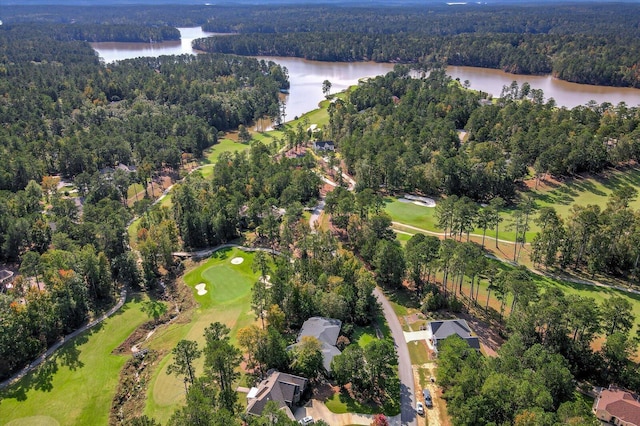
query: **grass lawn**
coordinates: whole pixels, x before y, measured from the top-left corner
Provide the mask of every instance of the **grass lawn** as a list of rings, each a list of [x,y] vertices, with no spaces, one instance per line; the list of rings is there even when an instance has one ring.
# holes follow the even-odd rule
[[[435,208],[426,207],[410,203],[401,202],[394,198],[388,197],[385,200],[385,212],[390,215],[393,221],[427,230],[432,232],[443,233],[444,230],[436,226]],[[515,238],[515,232],[510,230],[511,220],[511,210],[506,209],[500,213],[504,221],[500,225],[498,238],[504,240],[513,241]],[[538,231],[536,225],[530,219],[530,230],[527,234],[527,241],[531,241]],[[486,230],[486,237],[495,237],[495,230]],[[483,229],[475,229],[472,233],[482,235]],[[411,236],[403,236],[400,241],[408,240]]]
[[[560,215],[566,218],[570,215],[570,209],[573,204],[585,205],[592,204],[598,205],[603,209],[605,208],[609,197],[612,192],[624,185],[632,186],[640,192],[640,168],[636,167],[622,170],[612,170],[604,172],[600,175],[567,179],[559,185],[555,184],[541,184],[537,190],[532,190],[527,193],[533,197],[538,207],[554,207]],[[638,198],[629,205],[635,210],[640,209],[640,198]]]
[[[422,365],[426,363],[430,362],[425,341],[422,340],[409,342],[407,344],[409,351],[411,363],[415,365]]]
[[[355,400],[345,391],[341,390],[340,392],[334,393],[332,397],[325,402],[328,409],[332,412],[338,414],[350,413],[367,414],[376,414],[381,412],[388,416],[393,416],[400,413],[400,409],[399,404],[394,404],[390,401],[381,407],[373,404],[365,404]]]
[[[215,164],[222,153],[227,152],[231,152],[231,153],[244,151],[250,148],[250,144],[235,141],[228,138],[225,138],[218,141],[219,142],[206,150],[205,155],[205,164]]]
[[[353,333],[352,338],[352,343],[355,343],[362,348],[366,347],[369,343],[377,339],[375,330],[373,326],[368,326],[364,327],[356,326]]]
[[[255,318],[250,305],[250,290],[258,276],[251,271],[253,253],[247,253],[237,249],[224,249],[214,253],[211,257],[184,275],[184,281],[194,292],[194,298],[199,304],[188,323],[173,324],[155,335],[148,344],[149,348],[165,350],[168,354],[180,339],[196,340],[202,348],[204,344],[203,332],[208,325],[217,321],[224,323],[231,329],[231,340],[235,345],[235,336],[238,329],[254,323]],[[172,355],[167,355],[161,361],[151,380],[148,392],[145,413],[164,424],[179,405],[184,402],[184,386],[182,378],[166,374],[167,367],[172,361]],[[207,294],[198,295],[194,287],[201,283],[206,283]],[[199,359],[195,362],[197,374],[202,374],[203,359]],[[239,256],[245,260],[239,265],[231,264],[231,260]]]
[[[136,297],[126,303],[119,311],[99,325],[79,336],[61,348],[49,361],[30,373],[17,383],[0,394],[0,419],[3,424],[18,425],[86,425],[107,424],[112,400],[118,383],[119,373],[128,357],[110,354],[140,325],[149,319],[141,309],[144,298]]]

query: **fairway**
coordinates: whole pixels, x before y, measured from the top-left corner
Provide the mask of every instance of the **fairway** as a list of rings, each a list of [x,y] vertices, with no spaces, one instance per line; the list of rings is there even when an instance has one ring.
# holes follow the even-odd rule
[[[254,254],[235,249],[226,248],[216,252],[209,258],[184,275],[184,283],[191,288],[198,306],[187,323],[176,323],[156,333],[149,341],[148,346],[153,349],[164,351],[167,355],[159,361],[159,365],[150,382],[145,413],[164,424],[175,410],[184,402],[184,384],[182,378],[166,374],[167,367],[172,363],[171,349],[182,339],[196,340],[201,349],[204,345],[204,329],[212,323],[218,321],[227,325],[231,330],[231,340],[235,345],[235,337],[238,329],[254,323],[256,319],[251,309],[251,288],[259,276],[251,271]],[[203,373],[203,359],[199,358],[195,363],[197,375]],[[205,284],[206,294],[198,295],[196,285]],[[231,260],[240,256],[244,261],[237,265],[232,264]]]
[[[112,400],[118,383],[120,370],[129,357],[111,354],[136,328],[148,319],[141,309],[143,299],[137,297],[126,303],[119,311],[99,325],[77,337],[57,351],[51,359],[0,394],[0,423],[13,426],[32,425],[107,425]]]
[[[640,168],[628,168],[623,170],[608,170],[597,176],[571,179],[567,179],[559,185],[555,184],[541,185],[538,190],[532,190],[528,192],[536,202],[539,207],[554,207],[562,217],[566,218],[570,216],[571,205],[576,204],[584,206],[592,204],[605,208],[609,197],[613,191],[625,185],[631,186],[640,192]],[[635,210],[640,209],[640,197],[636,197],[636,199],[630,203],[630,207]]]

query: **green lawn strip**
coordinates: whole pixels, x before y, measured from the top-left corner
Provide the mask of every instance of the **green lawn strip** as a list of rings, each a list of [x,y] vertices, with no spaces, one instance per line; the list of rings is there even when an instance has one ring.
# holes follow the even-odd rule
[[[582,178],[568,179],[559,186],[535,190],[527,192],[535,201],[538,207],[554,207],[562,217],[566,218],[570,216],[570,209],[573,204],[584,205],[593,204],[598,205],[603,209],[605,209],[610,193],[624,185],[632,186],[640,192],[640,168],[628,168],[623,170],[611,170],[597,176]],[[629,204],[632,209],[640,209],[640,197]]]
[[[204,164],[215,164],[219,158],[222,153],[229,152],[231,153],[244,151],[250,148],[250,145],[246,143],[242,143],[226,138],[224,138],[219,140],[216,144],[207,149],[205,153],[205,160]]]
[[[126,302],[119,311],[99,325],[78,336],[56,352],[51,359],[0,394],[0,419],[13,425],[50,424],[63,424],[86,425],[107,424],[112,400],[119,380],[119,373],[128,357],[110,354],[139,326],[149,319],[141,309],[144,297],[136,297]]]
[[[138,194],[139,194],[139,199],[141,199],[145,195],[140,193],[144,193],[144,188],[141,184],[137,183],[135,183],[130,185],[127,191],[127,198],[130,199],[135,199],[137,193]]]
[[[354,327],[354,331],[352,337],[352,343],[356,344],[362,348],[366,347],[372,341],[377,339],[377,336],[374,327],[371,325],[366,327],[358,326]]]
[[[426,363],[430,361],[428,355],[425,345],[424,341],[412,341],[407,343],[409,351],[411,362],[414,365],[421,365]]]
[[[435,213],[435,208],[431,208],[409,203],[401,202],[394,198],[387,197],[386,200],[385,210],[391,217],[393,221],[423,229],[432,232],[443,233],[444,230],[436,226],[437,220]],[[515,232],[512,228],[512,223],[511,218],[512,210],[506,209],[500,213],[503,221],[500,225],[498,235],[499,239],[509,241],[515,240]],[[539,229],[533,221],[534,215],[529,219],[529,225],[530,229],[527,233],[527,242],[531,241]],[[486,236],[490,238],[494,238],[496,234],[494,229],[486,229]],[[472,233],[482,236],[483,230],[478,228],[473,230]],[[462,241],[466,241],[465,236]]]
[[[164,424],[175,410],[184,402],[184,384],[182,378],[166,375],[166,370],[173,360],[169,353],[180,339],[196,340],[200,347],[204,346],[204,329],[212,323],[218,321],[227,325],[231,330],[231,343],[237,344],[235,339],[238,329],[254,323],[255,319],[250,303],[250,291],[258,276],[251,271],[252,260],[254,255],[237,249],[223,249],[213,254],[212,257],[184,275],[184,281],[194,292],[194,298],[199,304],[188,323],[173,324],[153,337],[147,345],[153,349],[164,350],[168,355],[162,359],[150,382],[145,413]],[[195,286],[201,283],[206,284],[207,294],[198,295]],[[197,374],[203,374],[203,359],[199,358],[195,364]],[[231,265],[231,259],[241,257],[245,260],[239,265]]]
[[[352,413],[363,414],[377,414],[381,412],[387,416],[394,416],[400,413],[400,409],[399,404],[389,401],[381,407],[373,403],[369,404],[360,402],[352,398],[344,389],[339,392],[334,393],[332,397],[325,402],[328,409],[332,412],[338,414]]]
[[[128,240],[131,248],[134,249],[137,247],[137,235],[140,224],[140,218],[136,218],[127,229],[129,240]]]

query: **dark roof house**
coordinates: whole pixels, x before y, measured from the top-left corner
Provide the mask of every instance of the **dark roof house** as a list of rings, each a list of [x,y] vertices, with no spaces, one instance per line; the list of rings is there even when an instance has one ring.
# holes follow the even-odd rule
[[[302,377],[280,372],[272,372],[268,377],[259,384],[257,388],[252,388],[247,396],[248,402],[247,409],[247,413],[252,414],[257,416],[261,415],[266,404],[270,401],[275,401],[286,413],[290,419],[295,420],[292,410],[293,406],[299,402],[307,386],[307,379]]]
[[[479,350],[480,346],[478,338],[471,335],[471,330],[465,320],[461,319],[454,319],[456,320],[433,321],[428,324],[427,329],[433,348],[436,353],[438,352],[437,346],[439,340],[442,340],[452,335],[456,334],[468,343],[470,347]]]
[[[601,391],[599,396],[594,400],[593,411],[594,415],[600,420],[609,424],[624,426],[640,426],[640,402],[632,393],[616,388],[609,388]]]
[[[331,373],[331,360],[342,352],[336,346],[337,340],[340,334],[341,324],[341,320],[319,317],[312,317],[304,322],[301,330],[297,338],[299,344],[303,337],[310,336],[317,338],[322,346],[323,366],[327,373]],[[290,346],[294,347],[295,345]]]

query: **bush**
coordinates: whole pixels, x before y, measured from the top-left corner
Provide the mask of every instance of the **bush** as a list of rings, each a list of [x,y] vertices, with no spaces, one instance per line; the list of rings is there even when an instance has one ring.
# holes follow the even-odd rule
[[[463,302],[458,299],[457,297],[453,297],[449,302],[449,308],[452,312],[456,313],[460,313],[462,310],[463,306]]]

